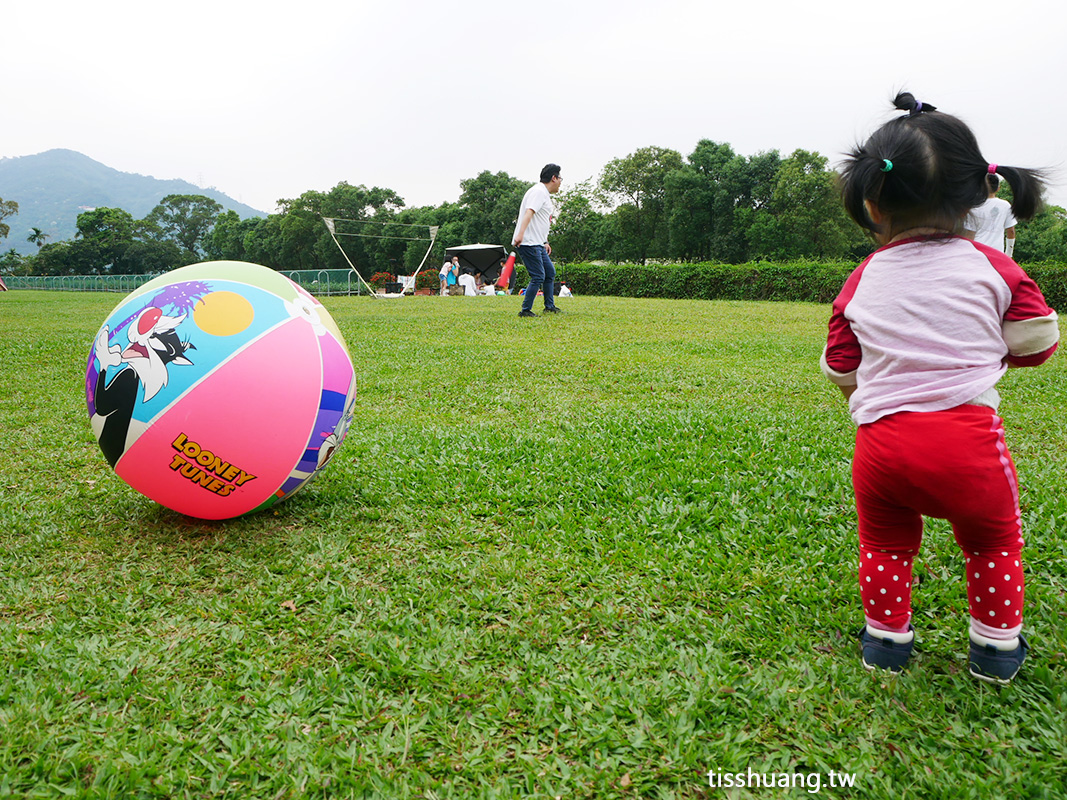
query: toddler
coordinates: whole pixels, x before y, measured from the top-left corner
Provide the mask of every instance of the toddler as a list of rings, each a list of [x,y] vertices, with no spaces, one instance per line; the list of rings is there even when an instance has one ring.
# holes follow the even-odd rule
[[[948,519],[965,558],[970,622],[970,673],[980,680],[1006,684],[1017,674],[1029,646],[1022,635],[1024,584],[1021,551],[1023,545],[1016,471],[1006,446],[996,384],[1009,367],[1037,366],[1052,356],[1059,339],[1057,317],[1031,278],[1008,255],[959,235],[970,209],[986,200],[986,175],[1000,173],[1010,184],[1014,197],[1011,210],[1017,219],[1031,218],[1041,204],[1042,178],[1036,171],[992,164],[984,160],[972,131],[961,121],[902,91],[893,102],[903,114],[884,125],[848,157],[841,176],[843,200],[849,214],[882,245],[851,274],[834,302],[821,369],[845,393],[857,431],[852,473],[858,517],[860,587],[866,624],[861,637],[863,666],[901,672],[911,655],[915,635],[911,620],[912,569],[922,539],[922,516]]]

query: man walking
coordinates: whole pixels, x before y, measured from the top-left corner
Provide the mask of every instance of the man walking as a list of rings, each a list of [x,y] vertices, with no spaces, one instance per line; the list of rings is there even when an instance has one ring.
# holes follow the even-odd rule
[[[513,243],[530,276],[530,282],[525,292],[519,317],[536,317],[532,307],[538,292],[543,286],[545,313],[560,313],[554,302],[555,268],[550,258],[551,248],[547,241],[550,225],[555,212],[551,195],[557,193],[561,185],[560,166],[550,163],[541,170],[540,182],[532,186],[523,197],[513,238]]]

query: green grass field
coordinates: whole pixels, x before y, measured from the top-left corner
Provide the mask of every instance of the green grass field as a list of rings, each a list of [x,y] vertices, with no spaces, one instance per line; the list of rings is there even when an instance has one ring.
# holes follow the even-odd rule
[[[214,524],[181,517],[135,494],[110,471],[90,433],[83,388],[89,345],[117,295],[18,291],[0,295],[0,797],[169,798],[797,797],[936,798],[1063,797],[1067,783],[1067,419],[1067,360],[1062,354],[1038,370],[1012,370],[1001,383],[1003,415],[1020,474],[1028,576],[1026,620],[1033,656],[1014,685],[1001,689],[973,682],[966,668],[966,596],[960,555],[944,522],[928,524],[914,606],[922,653],[909,673],[896,679],[863,671],[853,633],[861,624],[849,466],[853,429],[842,398],[817,369],[829,308],[817,305],[573,298],[559,317],[520,321],[517,298],[327,299],[327,306],[345,333],[360,384],[356,418],[341,451],[320,478],[291,500],[258,516]],[[724,774],[751,772],[768,781],[800,775],[793,788],[724,788]],[[831,773],[854,775],[854,788],[830,787]]]

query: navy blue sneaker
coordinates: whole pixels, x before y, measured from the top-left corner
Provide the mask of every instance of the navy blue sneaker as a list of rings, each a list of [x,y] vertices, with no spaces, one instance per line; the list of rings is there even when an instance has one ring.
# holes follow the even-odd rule
[[[1026,657],[1029,646],[1024,636],[1019,635],[1017,646],[1011,650],[1002,650],[989,643],[988,639],[982,644],[970,638],[970,674],[978,680],[1004,685],[1009,684],[1019,671]]]
[[[861,633],[862,657],[863,665],[867,670],[872,671],[876,668],[884,669],[894,673],[899,673],[905,669],[915,644],[914,627],[910,625],[908,631],[911,635],[911,639],[905,643],[898,642],[887,632],[879,632],[872,634],[871,629],[865,625]]]

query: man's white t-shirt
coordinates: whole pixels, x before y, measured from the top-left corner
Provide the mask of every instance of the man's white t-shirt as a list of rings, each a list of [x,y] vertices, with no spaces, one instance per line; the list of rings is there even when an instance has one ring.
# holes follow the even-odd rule
[[[555,212],[550,192],[545,184],[540,182],[535,184],[525,193],[520,207],[518,220],[513,235],[513,243],[518,235],[521,224],[527,210],[533,209],[534,215],[526,229],[521,245],[545,245],[547,242],[551,219]]]
[[[1016,220],[1012,214],[1010,204],[1003,199],[994,197],[989,199],[982,204],[971,209],[965,224],[965,229],[975,231],[974,240],[1003,252],[1005,248],[1005,230],[1016,225]]]

